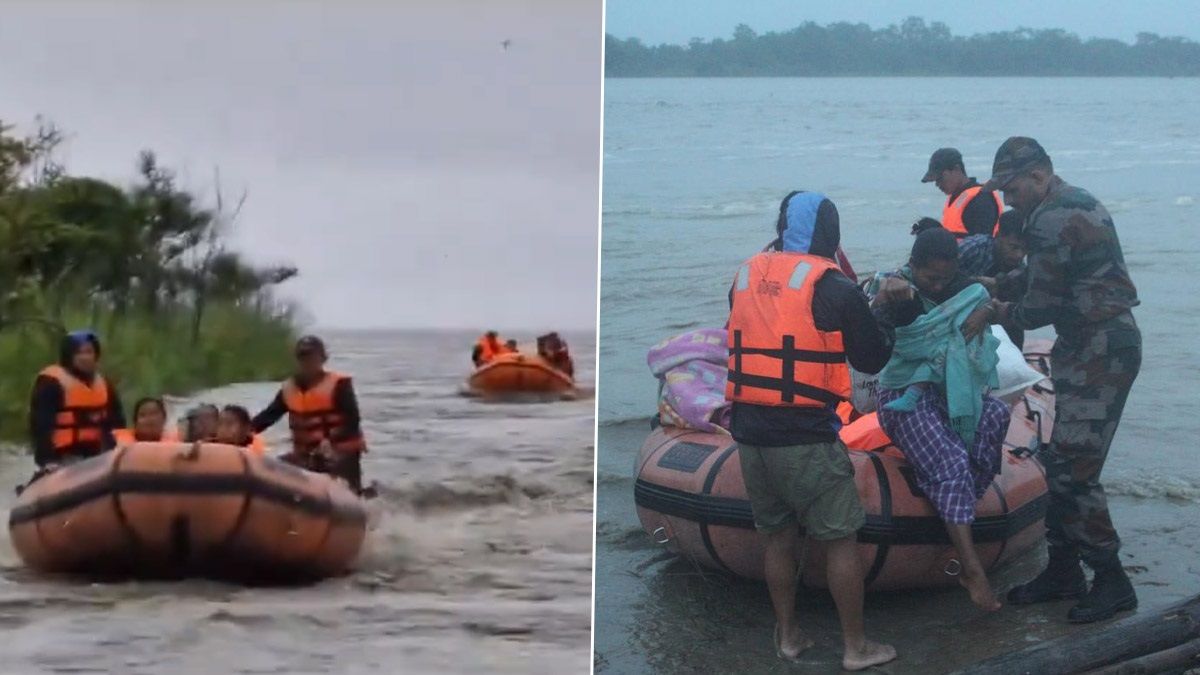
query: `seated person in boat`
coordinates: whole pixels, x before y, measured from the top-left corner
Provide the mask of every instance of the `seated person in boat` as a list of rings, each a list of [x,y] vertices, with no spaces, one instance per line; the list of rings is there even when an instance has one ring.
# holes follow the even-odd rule
[[[35,380],[31,396],[29,426],[36,464],[44,470],[52,470],[63,463],[95,456],[116,446],[113,430],[125,427],[125,419],[117,392],[98,371],[98,363],[101,357],[101,342],[92,331],[76,331],[65,336],[60,346],[59,362],[43,369]]]
[[[187,442],[212,442],[216,440],[219,420],[219,409],[214,404],[201,404],[188,412],[182,424],[181,435],[182,439]]]
[[[552,332],[539,339],[539,354],[556,369],[573,378],[574,372],[573,362],[566,343],[557,332]]]
[[[479,338],[472,352],[472,361],[477,368],[489,362],[499,355],[504,353],[504,345],[502,344],[496,331],[489,331]]]
[[[254,433],[250,414],[246,408],[238,405],[226,405],[220,413],[215,442],[247,448],[256,454],[263,454],[266,449],[260,435]]]
[[[175,434],[166,430],[167,411],[162,398],[146,397],[137,401],[133,409],[133,418],[134,424],[132,428],[114,430],[114,435],[118,445],[125,445],[137,442],[167,442],[179,440]]]
[[[775,646],[779,657],[792,661],[813,644],[795,618],[799,524],[824,552],[829,583],[842,626],[845,669],[860,670],[892,660],[896,655],[894,648],[866,640],[863,623],[863,572],[855,536],[866,521],[851,461],[838,435],[837,404],[851,396],[850,374],[846,359],[861,373],[878,373],[890,357],[890,337],[877,323],[861,290],[841,272],[835,258],[840,240],[839,216],[833,202],[817,192],[792,192],[782,202],[776,228],[780,247],[754,255],[737,270],[730,296],[728,383],[725,398],[732,402],[730,433],[739,445],[740,461],[756,529],[766,539],[765,574],[776,617]],[[785,361],[794,365],[787,378],[781,378]]]
[[[251,421],[253,433],[262,433],[287,414],[292,435],[293,450],[280,459],[306,469],[329,474],[345,481],[358,493],[362,493],[361,456],[366,450],[356,396],[349,376],[325,370],[327,352],[323,341],[314,336],[305,336],[296,343],[295,354],[297,366],[295,374],[282,383],[281,389],[272,402]]]
[[[894,273],[877,275],[868,291],[881,324],[895,328],[895,345],[891,359],[880,375],[879,418],[882,428],[902,451],[913,468],[919,485],[942,519],[962,562],[961,582],[977,605],[990,611],[1000,608],[974,548],[970,528],[975,516],[975,506],[1001,469],[1001,448],[1009,426],[1010,411],[1004,403],[982,393],[987,384],[994,384],[997,340],[989,334],[965,337],[960,327],[979,312],[991,312],[986,290],[963,275],[958,266],[958,246],[953,234],[939,227],[921,232],[914,243],[908,265]]]
[[[518,344],[516,340],[511,339],[506,341],[504,345],[504,349],[503,353],[510,354],[515,354],[519,353],[519,349]]]

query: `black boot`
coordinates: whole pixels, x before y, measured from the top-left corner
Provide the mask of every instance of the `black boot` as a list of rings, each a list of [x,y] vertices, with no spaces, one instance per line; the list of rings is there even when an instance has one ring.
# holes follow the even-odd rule
[[[1087,590],[1086,582],[1077,553],[1062,548],[1052,547],[1049,551],[1049,561],[1047,567],[1035,578],[1025,584],[1012,588],[1007,595],[1008,603],[1015,605],[1023,605],[1081,597]]]
[[[1136,609],[1137,605],[1136,593],[1117,556],[1113,555],[1111,559],[1096,567],[1091,589],[1076,606],[1069,611],[1067,620],[1073,623],[1089,623],[1110,618],[1118,612]]]

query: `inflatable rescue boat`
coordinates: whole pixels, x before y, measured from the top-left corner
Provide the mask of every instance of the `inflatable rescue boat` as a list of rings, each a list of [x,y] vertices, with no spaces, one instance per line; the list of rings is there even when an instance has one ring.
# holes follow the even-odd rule
[[[656,542],[701,565],[753,579],[763,579],[764,539],[757,535],[742,476],[737,444],[727,435],[660,426],[643,444],[636,466],[635,501],[642,527]],[[840,431],[855,469],[855,479],[867,517],[857,536],[867,589],[878,590],[945,586],[955,584],[957,557],[941,519],[918,488],[912,468],[880,427],[875,413],[849,423]],[[1036,546],[1044,536],[1043,521],[1048,501],[1044,470],[1035,455],[1049,436],[1054,420],[1054,394],[1047,379],[1018,394],[1003,452],[1002,470],[979,503],[972,532],[981,560],[988,571]],[[825,588],[825,562],[818,548],[809,546],[803,560],[802,584]],[[1049,375],[1048,343],[1032,343],[1025,352],[1026,360],[1043,374]]]
[[[10,538],[18,554],[28,566],[38,571],[108,577],[171,578],[197,576],[261,583],[287,583],[313,580],[345,573],[357,556],[365,537],[367,515],[363,502],[339,481],[237,447],[219,444],[135,443],[90,459],[70,464],[34,480],[23,490],[9,516]]]
[[[568,394],[574,390],[574,381],[569,375],[555,368],[545,359],[537,355],[510,353],[498,356],[475,371],[469,378],[468,384],[471,394],[479,396],[488,396],[522,394]]]

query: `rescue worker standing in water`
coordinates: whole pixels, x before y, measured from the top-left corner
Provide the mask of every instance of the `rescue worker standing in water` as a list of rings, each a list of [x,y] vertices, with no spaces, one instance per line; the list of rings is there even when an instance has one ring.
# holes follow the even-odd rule
[[[1049,564],[1034,580],[1011,589],[1008,598],[1015,605],[1079,598],[1066,617],[1075,624],[1098,621],[1137,607],[1137,595],[1119,557],[1120,539],[1112,521],[1100,476],[1142,360],[1142,336],[1131,312],[1139,303],[1113,220],[1102,204],[1089,192],[1064,182],[1056,173],[1050,157],[1036,139],[1011,136],[998,149],[988,187],[1003,192],[1004,200],[1024,217],[1023,237],[1028,253],[1024,295],[1014,302],[992,301],[992,321],[1029,331],[1053,324],[1057,337],[1051,353],[1052,378],[1056,395],[1056,420],[1048,447],[1041,452],[1050,498],[1046,518]],[[962,331],[969,339],[987,328],[968,320]],[[1095,571],[1089,588],[1080,561]]]
[[[251,423],[254,433],[261,433],[287,414],[292,434],[293,451],[279,459],[309,470],[328,474],[346,481],[356,493],[362,493],[361,456],[367,449],[360,425],[360,416],[356,396],[349,376],[325,370],[327,352],[324,343],[316,336],[305,336],[298,341],[295,348],[297,372],[283,383],[280,391],[270,405],[256,416]]]
[[[955,148],[941,148],[934,152],[930,159],[927,172],[922,179],[923,183],[933,182],[947,197],[942,216],[942,226],[960,239],[977,234],[995,235],[998,231],[1000,214],[1003,210],[1001,199],[996,193],[985,189],[973,178],[966,174],[961,153]]]
[[[850,399],[850,374],[846,361],[862,372],[879,373],[891,356],[892,339],[874,317],[863,292],[841,272],[835,258],[840,241],[840,220],[834,203],[820,193],[796,191],[784,198],[776,227],[780,249],[757,254],[740,267],[730,294],[728,400],[732,402],[730,433],[739,445],[741,466],[756,528],[765,539],[764,572],[776,617],[775,645],[778,656],[792,662],[812,644],[794,615],[798,569],[795,556],[801,524],[814,545],[823,549],[830,591],[839,612],[845,650],[842,667],[858,671],[895,659],[894,648],[866,640],[863,623],[863,576],[855,537],[866,518],[855,483],[853,466],[838,435],[837,403]]]
[[[95,456],[116,446],[113,430],[125,427],[125,419],[117,391],[96,371],[101,354],[101,345],[97,336],[89,331],[76,331],[65,336],[61,344],[58,363],[44,368],[35,381],[31,397],[30,416],[30,431],[36,464],[44,471],[52,471],[62,464]]]

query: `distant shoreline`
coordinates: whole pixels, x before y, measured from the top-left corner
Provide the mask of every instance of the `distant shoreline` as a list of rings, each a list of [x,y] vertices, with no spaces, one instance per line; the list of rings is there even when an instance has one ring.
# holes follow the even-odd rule
[[[952,34],[944,23],[911,17],[897,25],[875,30],[865,23],[802,24],[790,30],[760,34],[744,23],[733,29],[732,38],[694,39],[686,44],[647,45],[635,37],[621,39],[605,34],[605,77],[617,78],[705,77],[1077,77],[1200,77],[1200,43],[1183,37],[1169,37],[1140,32],[1132,43],[1106,38],[1083,39],[1062,29],[1019,29],[966,36]]]

